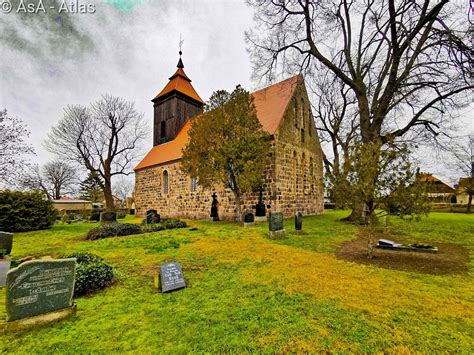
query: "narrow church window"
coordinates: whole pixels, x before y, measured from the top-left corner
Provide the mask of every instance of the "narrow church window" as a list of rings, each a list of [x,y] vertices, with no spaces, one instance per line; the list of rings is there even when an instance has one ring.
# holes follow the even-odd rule
[[[301,127],[305,127],[304,112],[304,100],[305,99],[301,98],[301,104],[300,113]]]
[[[308,119],[309,123],[308,127],[308,131],[310,138],[312,135],[312,117],[311,110],[308,110]]]
[[[163,193],[167,194],[169,190],[169,175],[167,171],[165,170],[163,173]]]
[[[197,179],[193,177],[191,177],[190,184],[190,190],[191,192],[195,192],[197,187]]]
[[[314,172],[313,159],[314,158],[310,157],[310,185],[311,193],[315,192],[314,191]]]
[[[294,175],[293,184],[293,192],[297,193],[298,183],[297,165],[297,154],[295,150],[293,153],[293,177]]]
[[[304,143],[305,142],[305,138],[304,129],[301,129],[301,143]]]
[[[306,192],[307,183],[306,168],[306,162],[305,155],[303,152],[301,165],[302,179],[302,184],[303,194],[307,193]]]
[[[294,106],[293,113],[295,125],[296,129],[298,126],[298,117],[297,119],[298,107],[297,101],[295,98],[294,102]]]

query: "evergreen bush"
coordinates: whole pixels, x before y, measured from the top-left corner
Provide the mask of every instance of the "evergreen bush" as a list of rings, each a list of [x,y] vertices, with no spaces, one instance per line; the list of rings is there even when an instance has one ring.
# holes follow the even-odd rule
[[[53,225],[57,218],[58,214],[51,201],[45,198],[43,194],[39,192],[22,192],[18,191],[2,190],[0,193],[0,230],[8,232],[20,232],[47,229]]]

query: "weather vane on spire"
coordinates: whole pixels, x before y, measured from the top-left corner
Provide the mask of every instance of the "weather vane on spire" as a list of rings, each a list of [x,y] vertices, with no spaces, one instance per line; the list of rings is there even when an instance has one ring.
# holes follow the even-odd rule
[[[180,32],[179,50],[180,57],[182,54],[182,46],[184,42],[184,39],[182,39],[182,36]]]
[[[179,50],[179,56],[180,56],[177,67],[182,69],[183,67],[184,69],[184,65],[181,58],[182,52],[182,46],[184,42],[184,40],[183,40],[180,32]]]

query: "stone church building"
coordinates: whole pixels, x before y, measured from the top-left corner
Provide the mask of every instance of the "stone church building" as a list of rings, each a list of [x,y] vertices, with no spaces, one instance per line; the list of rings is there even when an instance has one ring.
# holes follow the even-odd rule
[[[153,98],[154,118],[153,147],[135,168],[135,203],[137,215],[144,216],[149,209],[156,209],[162,216],[209,219],[213,192],[217,194],[219,218],[224,219],[235,219],[236,212],[233,193],[219,185],[212,190],[202,188],[197,180],[180,171],[180,160],[184,149],[189,139],[188,133],[193,117],[203,112],[204,102],[192,86],[191,81],[184,71],[183,63],[180,57],[177,71],[171,76],[166,86]],[[323,177],[322,154],[303,77],[298,75],[252,93],[258,118],[264,130],[272,135],[271,163],[264,178],[263,191],[263,199],[268,211],[282,211],[288,218],[299,211],[306,215],[323,213]],[[242,210],[244,214],[248,211],[255,213],[255,206],[259,198],[259,193],[248,193],[242,197]]]

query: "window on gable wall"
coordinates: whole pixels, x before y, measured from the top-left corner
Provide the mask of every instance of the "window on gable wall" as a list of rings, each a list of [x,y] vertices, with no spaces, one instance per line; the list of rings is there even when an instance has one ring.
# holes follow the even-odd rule
[[[298,125],[298,120],[297,116],[298,112],[298,106],[297,101],[298,100],[294,99],[294,102],[293,113],[295,126],[297,129]]]
[[[301,102],[300,115],[301,124],[300,126],[304,128],[305,127],[304,110],[304,100],[305,99],[301,98]]]
[[[309,123],[308,127],[308,131],[310,138],[312,135],[312,116],[311,111],[312,110],[308,109],[308,123]]]

